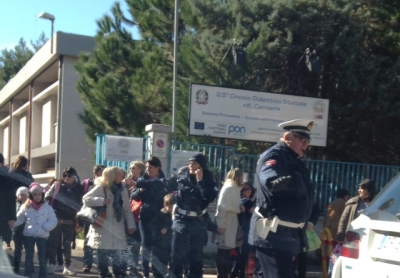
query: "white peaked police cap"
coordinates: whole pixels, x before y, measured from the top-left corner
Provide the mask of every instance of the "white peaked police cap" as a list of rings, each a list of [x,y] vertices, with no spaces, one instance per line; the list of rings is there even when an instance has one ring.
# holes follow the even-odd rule
[[[313,120],[307,119],[295,119],[293,120],[287,121],[279,124],[278,127],[284,128],[283,129],[283,130],[293,132],[291,133],[296,133],[305,138],[311,139],[310,138],[310,132],[314,124]]]

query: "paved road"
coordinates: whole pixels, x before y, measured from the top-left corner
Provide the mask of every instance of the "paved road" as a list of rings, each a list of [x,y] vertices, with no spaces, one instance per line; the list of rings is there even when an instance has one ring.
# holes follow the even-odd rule
[[[96,265],[95,263],[91,273],[89,274],[82,272],[82,266],[83,250],[79,248],[72,250],[72,256],[71,269],[77,272],[77,274],[73,276],[66,276],[62,275],[62,271],[58,271],[53,274],[50,274],[46,277],[50,278],[63,277],[98,277]],[[0,271],[4,271],[8,273],[12,273],[12,268],[9,261],[13,261],[13,251],[7,250],[0,250]],[[310,265],[308,268],[307,278],[317,278],[323,277],[322,272],[322,267],[318,265]],[[207,274],[203,275],[203,277],[217,277],[215,269],[212,261],[206,261],[205,264],[205,268],[207,268]],[[35,274],[32,278],[38,278],[38,264],[37,257],[35,254],[34,258],[35,270]],[[24,269],[24,263],[25,254],[23,250],[22,259],[21,272],[23,275]],[[6,277],[0,272],[0,277]]]

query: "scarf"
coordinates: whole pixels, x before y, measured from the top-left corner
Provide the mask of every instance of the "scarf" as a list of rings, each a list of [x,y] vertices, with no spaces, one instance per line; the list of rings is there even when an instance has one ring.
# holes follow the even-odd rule
[[[119,185],[113,184],[111,187],[111,192],[112,192],[114,196],[113,201],[113,207],[117,222],[120,222],[122,219],[122,212],[123,210],[122,205],[123,203],[121,194],[122,192],[122,184],[117,184]]]
[[[39,210],[43,203],[44,202],[37,203],[32,200],[29,200],[30,205],[36,210]]]

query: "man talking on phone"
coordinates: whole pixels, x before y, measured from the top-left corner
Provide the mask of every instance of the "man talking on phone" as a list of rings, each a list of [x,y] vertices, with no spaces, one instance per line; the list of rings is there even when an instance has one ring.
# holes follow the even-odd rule
[[[258,162],[254,184],[257,191],[256,207],[252,216],[249,237],[249,243],[255,246],[262,270],[264,278],[293,278],[295,274],[294,260],[297,254],[305,251],[308,247],[305,229],[305,223],[309,219],[313,205],[313,187],[310,180],[310,173],[301,160],[311,141],[310,132],[314,122],[308,119],[296,119],[277,125],[285,130],[279,142],[261,154]]]
[[[189,159],[189,167],[188,172],[180,173],[177,178],[178,188],[176,200],[177,202],[173,212],[174,218],[172,228],[173,232],[170,277],[178,278],[182,277],[184,266],[187,272],[185,277],[195,278],[199,278],[203,277],[203,248],[207,242],[207,228],[208,224],[207,220],[206,209],[210,203],[216,198],[218,192],[218,188],[216,183],[213,179],[211,172],[206,168],[207,164],[206,156],[200,154],[196,154]]]

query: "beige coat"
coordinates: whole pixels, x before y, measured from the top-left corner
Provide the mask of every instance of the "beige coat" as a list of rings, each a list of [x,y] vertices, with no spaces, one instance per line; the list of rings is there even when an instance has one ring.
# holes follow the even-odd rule
[[[109,189],[107,191],[107,197],[111,199],[111,203],[107,207],[107,215],[103,226],[99,227],[95,225],[91,225],[87,236],[88,238],[88,246],[96,249],[123,250],[126,246],[126,240],[125,236],[126,232],[124,223],[126,222],[128,228],[132,228],[136,229],[136,226],[133,215],[130,208],[129,194],[127,189],[124,185],[121,193],[123,204],[123,219],[119,222],[115,219],[113,206],[113,195]],[[102,186],[96,186],[83,196],[83,203],[89,207],[102,206],[104,203],[104,191]]]
[[[236,247],[236,234],[239,226],[238,221],[238,214],[240,213],[240,209],[241,199],[240,194],[241,188],[232,180],[227,180],[223,186],[220,192],[217,205],[216,220],[218,228],[225,228],[225,232],[222,236],[222,243],[218,248],[230,249]]]

